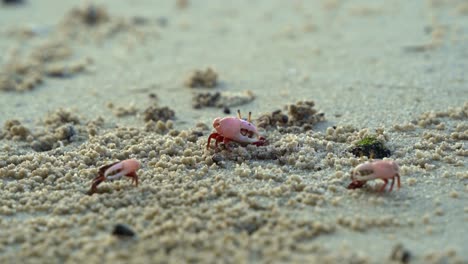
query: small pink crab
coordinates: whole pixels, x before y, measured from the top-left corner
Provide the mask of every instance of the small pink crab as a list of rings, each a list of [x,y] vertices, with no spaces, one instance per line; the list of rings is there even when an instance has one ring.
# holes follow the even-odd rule
[[[367,162],[359,165],[354,169],[351,177],[352,181],[347,188],[350,189],[354,189],[361,188],[367,181],[375,179],[380,179],[384,181],[384,185],[380,189],[381,192],[384,191],[389,179],[392,179],[391,185],[389,191],[392,191],[396,177],[398,182],[398,189],[401,186],[400,181],[399,168],[398,164],[394,161],[390,160],[377,160],[372,162]]]
[[[238,110],[238,117],[234,117],[216,118],[213,122],[213,126],[216,131],[209,136],[207,144],[207,149],[209,149],[211,139],[216,139],[215,147],[218,147],[218,143],[222,140],[227,149],[228,147],[228,142],[233,141],[242,144],[253,144],[257,146],[264,145],[266,141],[264,137],[259,136],[257,129],[251,122],[251,113],[250,111],[247,121],[241,118],[240,110]]]
[[[88,194],[91,195],[97,191],[97,186],[101,183],[107,180],[115,180],[119,179],[124,176],[132,178],[132,184],[134,181],[136,186],[138,186],[138,177],[136,173],[140,166],[140,164],[137,160],[133,159],[129,159],[117,162],[103,166],[99,169],[98,176],[93,179],[91,188]]]

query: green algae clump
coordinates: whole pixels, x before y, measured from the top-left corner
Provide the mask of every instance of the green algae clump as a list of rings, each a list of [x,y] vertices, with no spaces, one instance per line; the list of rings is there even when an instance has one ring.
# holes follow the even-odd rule
[[[389,157],[391,154],[390,150],[387,148],[383,142],[379,140],[374,136],[366,136],[355,144],[356,145],[348,150],[353,154],[358,157],[366,156],[373,159],[381,159],[385,157]]]

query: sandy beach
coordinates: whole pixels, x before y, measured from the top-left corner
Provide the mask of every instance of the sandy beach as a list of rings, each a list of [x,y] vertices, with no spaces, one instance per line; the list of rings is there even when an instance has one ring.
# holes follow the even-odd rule
[[[306,1],[153,1],[145,0],[123,1],[3,1],[0,7],[0,263],[204,263],[468,263],[468,144],[468,2],[463,0],[378,1],[338,0]],[[207,143],[216,117],[236,117],[238,111],[258,129],[262,144]],[[354,167],[379,159],[397,162],[402,186],[380,192],[383,180],[370,180],[359,188],[349,188]],[[128,177],[100,182],[95,193],[89,191],[102,166],[129,159],[139,160],[138,187]],[[383,149],[367,151],[369,141]]]

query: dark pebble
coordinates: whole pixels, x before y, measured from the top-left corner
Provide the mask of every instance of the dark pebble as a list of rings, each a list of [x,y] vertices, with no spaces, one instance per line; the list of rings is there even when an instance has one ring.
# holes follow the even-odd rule
[[[282,123],[286,124],[287,123],[289,119],[287,115],[282,115],[281,120]]]
[[[89,25],[94,25],[98,22],[99,18],[98,12],[95,6],[90,5],[87,9],[86,14],[84,18],[86,24],[87,23]]]
[[[214,154],[212,157],[212,161],[216,163],[217,164],[218,164],[224,160],[223,156],[218,154]]]
[[[392,252],[390,258],[391,260],[396,261],[400,263],[406,264],[410,262],[411,258],[411,253],[408,249],[404,248],[402,244],[398,244],[393,247]]]
[[[138,25],[144,25],[148,24],[148,19],[144,17],[138,16],[136,16],[132,18],[132,20],[133,24]]]
[[[192,131],[191,134],[197,137],[199,137],[203,136],[203,132],[201,131]]]
[[[134,231],[129,228],[128,226],[121,224],[116,224],[113,229],[112,234],[113,235],[121,237],[134,237],[135,235]]]
[[[36,140],[31,143],[31,145],[30,145],[33,150],[37,152],[44,152],[53,149],[53,145],[54,143],[49,140],[45,139],[44,140],[40,139],[41,140]]]
[[[158,17],[156,20],[157,24],[162,27],[166,27],[168,24],[168,19],[165,17]]]

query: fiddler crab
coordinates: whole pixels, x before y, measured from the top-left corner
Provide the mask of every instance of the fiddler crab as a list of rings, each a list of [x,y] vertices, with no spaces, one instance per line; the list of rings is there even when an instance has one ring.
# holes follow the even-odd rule
[[[359,165],[354,169],[351,176],[352,182],[348,185],[347,189],[355,189],[360,188],[365,185],[367,181],[376,179],[380,179],[384,181],[384,185],[380,188],[380,192],[384,191],[386,186],[387,186],[388,180],[392,180],[389,191],[392,191],[396,177],[398,184],[398,189],[401,186],[400,181],[399,168],[398,164],[394,161],[390,160],[376,160],[371,162],[367,162]]]
[[[124,176],[132,178],[132,183],[135,183],[136,186],[138,186],[138,177],[136,171],[140,168],[140,164],[136,159],[132,159],[125,160],[106,165],[99,168],[98,176],[93,179],[91,188],[88,194],[91,195],[97,192],[97,186],[101,183],[107,180],[118,180]]]
[[[258,146],[264,145],[266,141],[264,137],[259,136],[257,129],[251,122],[251,113],[250,111],[247,120],[241,118],[240,110],[238,110],[238,116],[234,117],[216,118],[213,122],[213,126],[217,132],[213,132],[208,138],[207,147],[208,150],[210,147],[210,143],[211,139],[215,139],[215,147],[218,147],[218,143],[222,141],[228,150],[228,142],[233,141],[242,144],[252,144]]]

